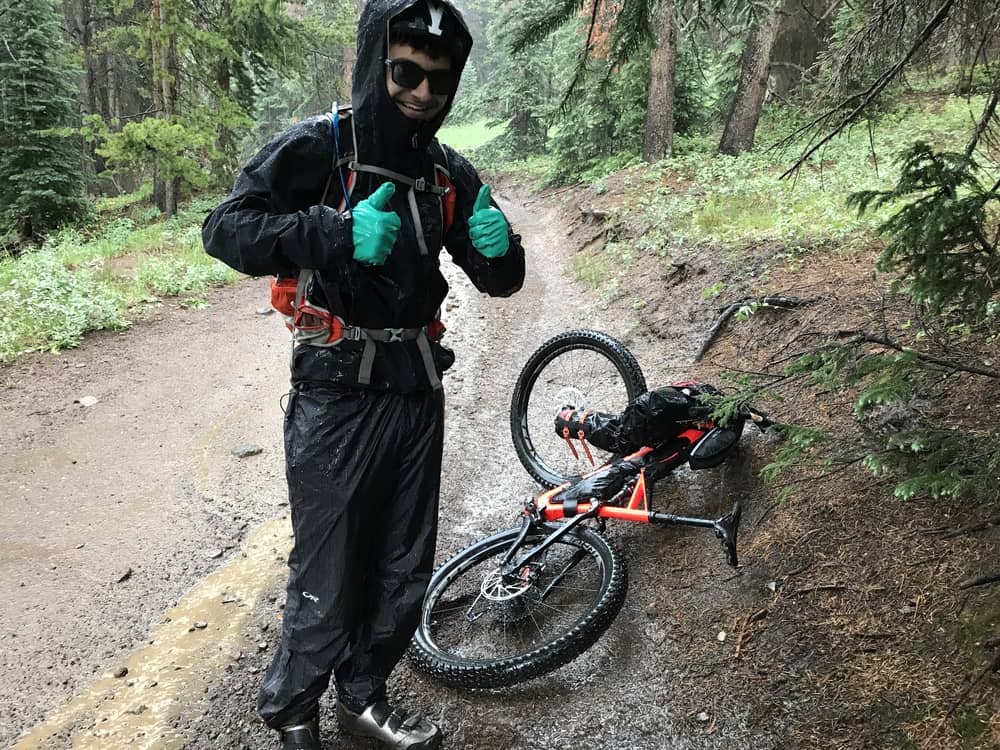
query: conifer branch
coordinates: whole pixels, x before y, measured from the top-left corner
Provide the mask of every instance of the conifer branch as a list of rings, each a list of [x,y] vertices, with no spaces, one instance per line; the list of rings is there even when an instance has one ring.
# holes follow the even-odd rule
[[[817,142],[811,145],[802,156],[798,158],[792,166],[781,175],[782,179],[792,175],[821,148],[859,118],[861,114],[871,103],[893,80],[899,76],[907,64],[946,19],[956,0],[945,0],[932,19],[925,27],[904,56],[879,76],[866,91],[849,97],[837,106],[818,116],[778,143],[775,147],[783,147],[788,145],[801,135],[834,116],[837,112],[852,102],[861,100],[833,129]]]
[[[976,149],[978,143],[989,124],[995,116],[998,103],[1000,103],[1000,90],[994,90],[992,95],[984,110],[971,139],[965,150],[966,156],[971,157]]]
[[[1000,379],[1000,372],[971,365],[965,365],[941,358],[906,347],[885,336],[876,336],[862,332],[841,332],[840,335],[856,334],[848,343],[852,345],[863,343],[872,343],[887,347],[899,352],[910,354],[924,362],[957,371],[965,372],[995,379]]]

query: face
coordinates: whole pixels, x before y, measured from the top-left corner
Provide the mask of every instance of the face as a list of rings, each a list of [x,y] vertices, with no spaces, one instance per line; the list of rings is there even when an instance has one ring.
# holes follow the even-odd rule
[[[412,119],[431,120],[439,114],[447,103],[448,94],[433,94],[426,76],[416,88],[410,89],[397,84],[392,78],[390,69],[386,67],[386,84],[389,96],[404,115]],[[393,60],[409,60],[427,71],[451,69],[450,59],[446,57],[436,59],[405,44],[391,44],[388,51],[388,59]]]

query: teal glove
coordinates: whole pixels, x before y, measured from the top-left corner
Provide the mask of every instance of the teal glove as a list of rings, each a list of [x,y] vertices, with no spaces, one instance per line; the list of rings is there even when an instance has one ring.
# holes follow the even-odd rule
[[[475,201],[472,214],[468,221],[469,237],[475,249],[482,255],[488,258],[496,258],[505,255],[509,248],[508,226],[506,220],[501,212],[490,205],[491,193],[489,185],[483,185],[479,192]]]
[[[385,182],[371,195],[357,204],[353,211],[352,234],[354,246],[353,258],[362,263],[372,265],[382,265],[391,253],[401,225],[399,216],[393,211],[385,209],[396,189],[392,182]]]

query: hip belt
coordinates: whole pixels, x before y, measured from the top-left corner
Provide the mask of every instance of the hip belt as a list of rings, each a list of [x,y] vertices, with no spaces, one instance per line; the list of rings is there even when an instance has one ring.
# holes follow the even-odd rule
[[[358,382],[363,385],[370,385],[377,344],[391,344],[409,341],[415,341],[432,388],[436,390],[442,388],[430,346],[430,341],[439,341],[444,332],[444,326],[437,318],[428,325],[414,328],[367,328],[348,324],[342,318],[319,306],[311,304],[303,299],[296,307],[294,319],[289,326],[292,331],[294,346],[303,345],[323,347],[335,347],[345,340],[354,341],[365,341],[359,371]]]

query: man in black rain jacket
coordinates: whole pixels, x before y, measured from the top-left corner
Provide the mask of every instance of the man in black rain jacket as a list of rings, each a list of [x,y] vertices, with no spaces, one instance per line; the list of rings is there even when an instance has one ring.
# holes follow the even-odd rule
[[[524,249],[468,161],[433,138],[450,108],[472,41],[459,12],[446,0],[369,0],[360,16],[351,109],[307,120],[276,137],[241,171],[232,194],[204,221],[203,238],[207,252],[246,274],[295,276],[313,325],[297,329],[291,369],[292,389],[284,421],[286,468],[294,533],[281,644],[263,682],[257,707],[266,724],[280,731],[284,748],[319,748],[318,703],[332,676],[337,690],[337,717],[342,729],[399,748],[437,748],[441,731],[423,716],[388,705],[385,683],[414,633],[434,558],[443,435],[443,399],[439,378],[451,355],[428,335],[448,288],[438,264],[442,245],[482,293],[504,297],[520,289],[524,274]],[[449,193],[444,193],[440,171],[450,176]]]

